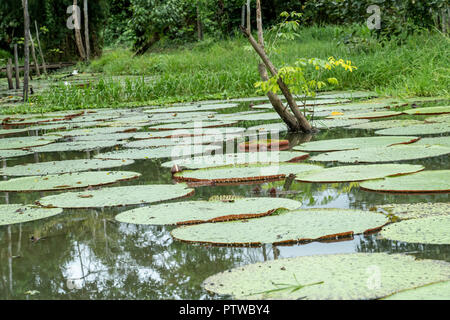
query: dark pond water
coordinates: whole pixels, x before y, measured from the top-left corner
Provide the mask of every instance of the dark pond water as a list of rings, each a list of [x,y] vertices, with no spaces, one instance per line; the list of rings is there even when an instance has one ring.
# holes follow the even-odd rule
[[[173,227],[143,226],[119,223],[114,220],[115,215],[131,207],[118,209],[80,210],[65,210],[63,214],[47,219],[11,226],[0,226],[0,299],[218,299],[227,298],[209,294],[202,289],[201,284],[207,277],[234,267],[267,260],[307,255],[360,252],[407,252],[422,258],[450,261],[450,246],[411,244],[382,239],[376,234],[369,236],[357,236],[352,240],[330,243],[313,242],[308,244],[276,247],[269,245],[257,248],[212,247],[187,244],[172,240],[170,233]],[[318,184],[292,183],[289,193],[282,193],[284,181],[260,184],[260,194],[254,194],[256,185],[202,187],[196,188],[194,196],[185,200],[206,199],[213,195],[268,196],[268,190],[276,186],[280,196],[303,201],[303,208],[314,207],[369,209],[376,205],[392,203],[449,202],[449,194],[421,195],[398,195],[366,192],[359,189],[358,184]],[[139,172],[143,175],[140,179],[113,185],[155,184],[172,183],[171,171],[161,167],[162,160],[138,160],[132,165],[119,169]],[[92,157],[92,153],[80,152],[68,152],[56,154],[45,153],[4,161],[4,165],[8,166],[23,163],[85,158]],[[0,203],[19,203],[30,204],[42,197],[53,193],[1,193]],[[371,132],[342,129],[323,130],[310,140],[330,139],[344,137],[369,136]],[[414,164],[422,164],[428,169],[450,169],[448,156],[408,162]],[[294,146],[309,137],[284,134]],[[24,293],[30,290],[38,290],[38,294],[31,296]],[[43,239],[36,242],[30,240],[31,236]]]

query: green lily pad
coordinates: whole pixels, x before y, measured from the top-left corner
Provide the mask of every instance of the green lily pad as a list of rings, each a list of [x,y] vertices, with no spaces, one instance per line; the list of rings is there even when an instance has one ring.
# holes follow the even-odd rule
[[[175,107],[159,108],[149,108],[144,110],[145,113],[171,113],[184,112],[203,111],[212,110],[225,109],[234,108],[238,106],[238,104],[234,103],[227,103],[225,104],[210,104],[184,105]]]
[[[443,114],[450,113],[450,106],[438,106],[436,107],[431,107],[419,108],[411,109],[403,111],[404,113],[412,115],[424,115]]]
[[[303,151],[308,152],[325,152],[347,150],[351,150],[363,148],[376,147],[386,147],[398,144],[406,144],[414,142],[420,138],[416,137],[412,137],[408,136],[403,137],[397,137],[372,137],[350,138],[323,140],[316,141],[304,143],[300,145],[293,148],[293,150]]]
[[[196,122],[185,122],[166,124],[148,127],[148,130],[152,131],[159,130],[176,130],[181,129],[210,128],[230,126],[237,124],[237,122],[235,121],[200,121]]]
[[[105,148],[109,148],[122,145],[124,143],[114,140],[108,141],[78,141],[68,142],[54,143],[49,145],[38,147],[32,149],[33,152],[43,153],[48,152],[58,152],[79,151],[83,151],[96,150]]]
[[[162,167],[171,168],[175,165],[177,165],[182,168],[191,169],[197,169],[223,166],[230,165],[265,163],[291,162],[295,162],[306,159],[309,155],[308,153],[283,151],[284,152],[276,151],[272,151],[270,152],[259,152],[243,153],[245,152],[223,154],[208,156],[197,156],[193,158],[189,158],[170,161],[162,164]]]
[[[247,133],[259,133],[278,132],[284,132],[288,131],[288,127],[283,123],[274,123],[270,124],[266,124],[255,126],[253,126],[246,129]]]
[[[363,190],[383,192],[410,193],[436,193],[443,192],[447,193],[450,192],[450,170],[432,170],[428,171],[424,171],[410,175],[395,177],[388,177],[384,179],[363,182],[360,186]]]
[[[105,188],[97,190],[93,190],[78,192],[70,192],[44,197],[37,202],[44,207],[52,207],[76,209],[87,208],[94,208],[113,207],[135,205],[154,203],[186,197],[190,196],[194,194],[194,189],[190,189],[184,184],[178,184],[174,185],[143,185]]]
[[[396,116],[398,116],[402,114],[402,112],[394,111],[371,111],[373,112],[355,113],[351,113],[340,115],[334,116],[332,115],[326,118],[330,119],[342,118],[345,119],[371,119],[386,118]]]
[[[21,223],[43,219],[54,216],[60,214],[64,210],[60,209],[41,208],[36,206],[16,204],[8,204],[4,205],[0,205],[0,226]]]
[[[29,130],[26,128],[23,128],[19,129],[0,129],[0,137],[11,135],[19,133],[27,132]]]
[[[335,167],[323,169],[316,172],[312,172],[309,174],[302,175],[301,178],[296,178],[297,181],[313,183],[325,183],[348,182],[355,182],[383,178],[389,176],[402,175],[404,174],[415,173],[426,169],[420,165],[398,164],[376,164],[374,165],[358,165]]]
[[[23,137],[5,138],[0,139],[0,150],[13,149],[20,149],[34,147],[38,146],[42,146],[53,143],[56,140],[49,137],[32,136]]]
[[[280,116],[275,112],[250,112],[252,113],[238,114],[230,114],[220,115],[220,117],[215,116],[217,117],[214,118],[219,118],[220,120],[233,121],[260,121],[275,120],[279,120]]]
[[[182,181],[218,183],[231,183],[257,181],[272,180],[281,179],[290,174],[294,174],[299,175],[306,172],[321,169],[321,166],[299,163],[286,163],[282,162],[277,164],[252,164],[220,167],[195,170],[187,170],[175,174],[174,177]]]
[[[0,159],[6,159],[18,157],[29,155],[34,153],[28,152],[30,151],[16,150],[0,150]]]
[[[316,128],[323,129],[332,128],[343,127],[347,127],[353,125],[359,124],[363,124],[369,122],[369,120],[361,119],[322,119],[318,120],[315,120],[312,125]]]
[[[377,209],[387,214],[392,215],[401,220],[415,219],[422,218],[439,215],[446,215],[450,214],[450,203],[416,203],[412,204],[388,204],[380,206],[377,206]]]
[[[96,127],[94,128],[87,128],[71,130],[67,131],[55,132],[47,134],[46,136],[55,136],[68,137],[85,136],[89,136],[102,134],[123,133],[133,132],[137,130],[137,128],[135,127],[108,127],[100,128]]]
[[[349,150],[325,153],[311,157],[310,161],[319,161],[323,162],[334,161],[345,163],[377,163],[401,161],[430,158],[445,155],[450,153],[450,148],[437,145],[418,145],[414,144],[404,145],[395,145],[388,147],[362,148],[355,150]]]
[[[351,237],[355,234],[360,234],[374,230],[378,230],[388,222],[388,218],[380,214],[367,211],[344,209],[306,209],[286,212],[256,219],[217,223],[210,223],[178,228],[172,231],[172,236],[176,239],[187,242],[224,245],[247,245],[278,244],[298,243],[323,240],[335,240],[339,238]]]
[[[47,162],[23,164],[12,167],[8,167],[0,170],[0,175],[9,176],[38,176],[76,172],[87,171],[97,169],[113,168],[123,166],[134,164],[134,160],[97,160],[99,159],[89,160],[81,159],[79,160],[71,160]]]
[[[446,123],[426,123],[422,124],[397,128],[393,128],[383,129],[375,132],[374,134],[391,136],[392,135],[396,136],[397,135],[413,135],[415,136],[439,134],[450,132],[450,126]]]
[[[450,300],[450,281],[442,281],[444,282],[439,282],[401,291],[382,299],[383,300],[430,300]]]
[[[228,140],[232,140],[242,136],[239,134],[230,134],[228,135],[205,135],[190,137],[192,136],[180,137],[167,138],[155,139],[151,139],[141,140],[130,142],[124,145],[125,148],[136,148],[140,149],[147,148],[158,147],[173,146],[184,145],[222,143]]]
[[[342,103],[350,102],[350,100],[346,99],[345,99],[324,98],[321,99],[313,100],[307,100],[306,103],[303,101],[296,101],[296,102],[299,107],[308,106],[318,106],[331,104]],[[267,103],[267,104],[256,105],[251,107],[253,109],[273,109],[273,107],[271,103]]]
[[[442,261],[426,260],[417,260],[411,256],[399,254],[375,253],[352,253],[350,254],[317,255],[275,260],[243,266],[214,275],[206,279],[203,283],[203,287],[208,291],[223,295],[230,295],[235,299],[283,299],[332,300],[370,300],[382,298],[399,291],[440,281],[448,281],[450,277],[450,264]]]
[[[47,191],[52,191],[76,189],[111,184],[121,181],[134,179],[139,177],[142,175],[135,172],[119,171],[115,172],[105,171],[97,171],[93,172],[71,173],[59,175],[38,176],[16,178],[9,180],[0,182],[0,192],[24,192]]]
[[[204,128],[188,129],[172,130],[162,131],[142,132],[138,132],[132,137],[137,140],[151,139],[160,138],[167,138],[187,136],[212,135],[233,135],[245,132],[246,128],[232,127],[220,127],[216,128]]]
[[[423,138],[413,144],[415,145],[438,145],[448,147],[450,148],[450,138],[449,136],[445,136],[443,137],[439,137]]]
[[[349,127],[349,129],[354,129],[373,130],[377,130],[391,128],[405,127],[414,125],[423,124],[423,121],[413,120],[386,120],[382,121],[368,122],[359,124],[355,124]]]
[[[194,224],[253,218],[269,215],[277,209],[283,208],[285,209],[294,210],[301,207],[301,203],[293,200],[280,198],[245,198],[229,201],[193,201],[162,204],[130,210],[117,215],[115,219],[120,222],[137,224],[160,225]]]
[[[431,117],[425,119],[426,122],[435,123],[449,123],[450,121],[450,116],[448,113],[447,115],[443,115]]]
[[[142,149],[129,149],[103,153],[96,155],[95,158],[102,159],[133,159],[135,160],[167,158],[178,158],[189,157],[192,155],[209,155],[214,151],[221,150],[223,146],[207,145],[180,145],[176,146],[172,146],[156,148]]]
[[[448,214],[444,216],[434,216],[423,218],[406,220],[396,223],[394,223],[383,228],[380,235],[385,238],[392,240],[411,243],[432,244],[450,244],[450,233],[448,232],[450,229],[450,217]]]
[[[127,140],[133,138],[136,133],[113,133],[111,134],[101,134],[82,136],[78,136],[73,139],[77,142],[82,141],[118,141]]]

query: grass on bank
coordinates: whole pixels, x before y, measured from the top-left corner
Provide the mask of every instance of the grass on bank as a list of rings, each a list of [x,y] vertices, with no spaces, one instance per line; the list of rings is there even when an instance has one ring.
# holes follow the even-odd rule
[[[127,49],[106,49],[103,56],[87,65],[78,65],[80,71],[101,73],[102,77],[97,84],[86,88],[62,85],[55,85],[32,99],[33,105],[28,104],[9,109],[5,112],[28,112],[90,108],[136,106],[211,99],[244,97],[256,95],[254,83],[260,80],[257,70],[258,58],[244,38],[238,37],[231,40],[216,41],[206,40],[190,47],[133,57],[133,53]],[[368,90],[375,91],[382,96],[406,97],[411,96],[449,96],[450,80],[450,44],[449,37],[437,32],[426,32],[412,36],[404,43],[400,45],[395,41],[381,43],[374,41],[351,47],[339,43],[340,38],[356,27],[343,27],[329,26],[304,28],[298,40],[277,43],[277,51],[271,53],[271,58],[277,67],[293,64],[297,59],[304,57],[326,59],[331,56],[350,61],[359,68],[351,74],[337,70],[329,72],[329,76],[339,79],[339,85],[329,86],[325,90]],[[123,76],[121,81],[112,76]]]

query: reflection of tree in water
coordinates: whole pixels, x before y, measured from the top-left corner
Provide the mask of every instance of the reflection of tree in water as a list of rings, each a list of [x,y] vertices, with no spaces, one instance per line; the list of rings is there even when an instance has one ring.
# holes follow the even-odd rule
[[[363,252],[372,253],[377,252],[400,253],[409,253],[420,259],[428,259],[441,260],[450,262],[450,245],[442,245],[422,244],[408,243],[383,239],[378,239],[377,235],[360,237],[360,243],[356,247],[357,252]]]

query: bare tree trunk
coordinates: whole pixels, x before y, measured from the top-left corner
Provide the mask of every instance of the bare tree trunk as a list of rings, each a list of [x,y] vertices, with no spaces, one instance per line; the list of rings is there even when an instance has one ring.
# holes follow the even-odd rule
[[[34,62],[35,66],[36,74],[39,78],[40,75],[40,70],[38,61],[36,55],[35,48],[33,40],[31,33],[32,32],[29,32],[29,36],[31,45],[31,49],[32,55]]]
[[[14,44],[14,51],[15,69],[15,74],[16,86],[16,90],[20,89],[20,74],[19,70],[18,53],[18,45],[16,44]]]
[[[80,19],[79,12],[80,11],[76,10],[78,8],[77,4],[77,0],[73,0],[73,8],[75,12],[74,13],[75,37],[76,43],[81,59],[85,60],[86,58],[86,53],[84,47],[82,38],[80,30],[81,24],[82,23],[78,20]]]
[[[83,9],[84,13],[85,34],[86,53],[86,59],[89,60],[90,58],[91,52],[90,47],[89,28],[88,9],[88,0],[84,0],[84,5]]]
[[[242,6],[241,21],[241,26],[245,26],[245,19],[246,9],[246,5],[244,5]]]
[[[251,5],[250,7],[251,0],[247,0],[247,32],[250,33],[251,33]]]
[[[37,22],[35,19],[36,38],[38,45],[39,53],[41,57],[43,69],[44,73],[47,74],[47,71],[46,64],[43,52],[41,46],[39,36],[39,32]]]
[[[7,63],[6,72],[7,77],[8,85],[9,90],[13,90],[14,89],[12,77],[12,60],[13,59],[9,58]]]
[[[201,17],[199,4],[197,2],[197,25],[198,39],[199,41],[203,40],[203,29]]]
[[[23,0],[24,22],[24,75],[23,96],[23,100],[24,102],[28,101],[29,79],[29,26],[30,22],[28,8],[28,0]]]

